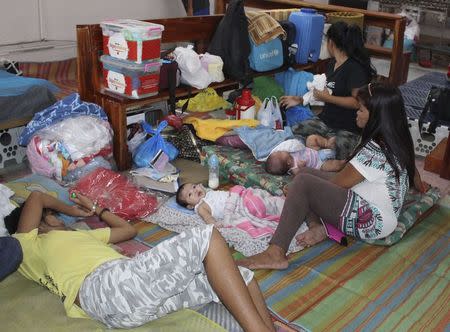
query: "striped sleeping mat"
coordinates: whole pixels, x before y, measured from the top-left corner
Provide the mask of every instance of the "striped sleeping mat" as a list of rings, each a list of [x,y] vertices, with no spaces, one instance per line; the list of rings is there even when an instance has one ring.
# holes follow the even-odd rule
[[[417,331],[422,330],[442,331],[450,329],[450,295],[449,278],[450,248],[449,244],[450,224],[450,204],[446,206],[438,206],[425,218],[408,232],[401,241],[390,247],[370,245],[359,241],[351,241],[347,247],[340,246],[331,241],[327,241],[293,255],[290,259],[290,266],[287,270],[279,271],[260,270],[256,272],[256,277],[264,294],[267,303],[273,314],[280,320],[297,330],[318,331],[353,331],[357,330],[372,331]],[[152,224],[138,221],[135,225],[139,233],[138,238],[151,245],[155,245],[167,238],[171,237],[172,233]]]

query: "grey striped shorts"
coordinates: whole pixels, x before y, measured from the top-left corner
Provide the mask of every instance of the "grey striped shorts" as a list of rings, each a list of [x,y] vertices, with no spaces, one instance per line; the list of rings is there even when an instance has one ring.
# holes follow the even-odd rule
[[[190,308],[214,301],[219,302],[217,295],[211,287],[207,279],[203,264],[209,245],[213,228],[212,225],[204,225],[182,233],[168,240],[161,243],[155,247],[130,259],[118,259],[103,264],[94,270],[85,280],[80,289],[79,296],[82,309],[92,318],[102,322],[110,328],[130,328],[138,326],[183,308]],[[247,269],[238,267],[247,285],[253,279],[253,272]]]

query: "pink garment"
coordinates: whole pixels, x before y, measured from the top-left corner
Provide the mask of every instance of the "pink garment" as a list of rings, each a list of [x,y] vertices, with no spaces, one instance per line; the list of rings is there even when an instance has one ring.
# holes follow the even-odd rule
[[[50,178],[54,177],[56,173],[56,166],[48,159],[42,149],[47,149],[42,145],[45,145],[45,141],[44,143],[39,136],[34,136],[31,140],[27,147],[27,157],[29,161],[32,172],[46,176]]]
[[[320,169],[321,166],[323,162],[321,160],[319,156],[319,152],[313,149],[306,147],[304,147],[304,148],[296,152],[292,152],[291,155],[294,159],[295,165],[297,168],[299,163],[306,162],[306,167],[308,167],[316,169]]]
[[[225,204],[224,225],[231,227],[236,227],[247,233],[251,238],[259,238],[273,235],[278,224],[283,207],[285,198],[277,196],[273,196],[265,190],[254,188],[245,188],[241,186],[235,186],[230,189],[228,198]]]

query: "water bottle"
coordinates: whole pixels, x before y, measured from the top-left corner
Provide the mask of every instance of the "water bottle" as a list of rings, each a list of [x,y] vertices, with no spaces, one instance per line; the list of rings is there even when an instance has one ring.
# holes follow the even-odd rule
[[[209,175],[208,184],[209,188],[213,189],[217,189],[219,185],[219,162],[218,157],[214,154],[212,155],[211,155],[208,161],[209,171]]]

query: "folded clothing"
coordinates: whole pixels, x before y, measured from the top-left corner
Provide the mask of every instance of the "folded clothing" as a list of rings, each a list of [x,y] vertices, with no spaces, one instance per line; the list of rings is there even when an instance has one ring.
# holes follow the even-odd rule
[[[314,89],[319,90],[317,91],[322,91],[326,88],[327,88],[329,93],[332,94],[332,90],[326,87],[327,80],[326,76],[325,74],[322,74],[318,75],[314,75],[313,78],[312,82],[307,82],[306,85],[308,89],[308,93],[307,91],[303,96],[303,105],[306,106],[306,105],[323,106],[324,102],[316,100],[314,96]]]

